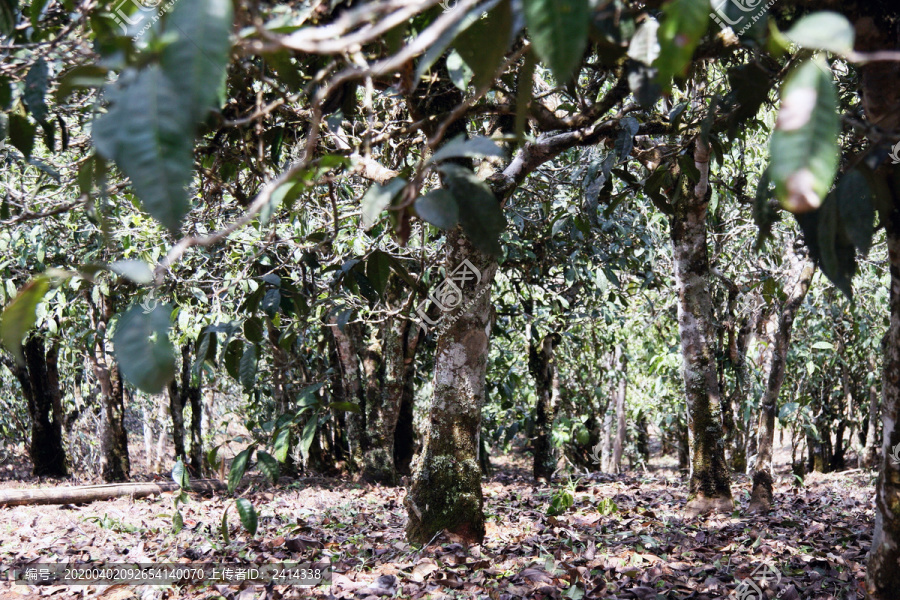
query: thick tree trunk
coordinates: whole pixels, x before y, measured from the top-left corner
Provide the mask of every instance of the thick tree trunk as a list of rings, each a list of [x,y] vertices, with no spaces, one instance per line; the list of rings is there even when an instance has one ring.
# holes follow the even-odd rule
[[[615,355],[615,368],[618,378],[615,397],[617,426],[615,439],[612,454],[611,472],[619,472],[626,434],[626,419],[625,404],[627,392],[627,358],[625,355],[623,345],[619,344],[616,348]]]
[[[556,469],[556,457],[553,449],[551,436],[553,423],[558,402],[559,386],[559,377],[554,352],[560,338],[558,334],[552,332],[539,340],[530,336],[529,351],[529,370],[535,382],[536,400],[535,427],[533,443],[533,475],[536,480],[548,482],[552,480],[552,476]]]
[[[448,274],[468,260],[478,276],[464,283],[462,306],[444,315],[434,358],[434,394],[428,416],[428,428],[423,450],[417,458],[410,488],[405,501],[408,511],[407,538],[414,542],[427,542],[443,529],[471,541],[482,542],[485,532],[479,458],[479,439],[492,316],[490,290],[497,268],[496,258],[480,252],[458,227],[447,234],[445,262]]]
[[[784,379],[793,321],[807,294],[815,269],[814,265],[805,258],[794,255],[789,280],[790,287],[785,301],[778,316],[778,324],[772,339],[771,352],[764,377],[766,384],[761,404],[758,430],[757,455],[752,475],[753,485],[749,506],[750,512],[764,512],[770,509],[774,500],[773,493],[772,458],[773,452],[775,420],[777,412],[777,401]]]
[[[20,366],[11,362],[7,363],[21,385],[31,423],[31,437],[29,447],[29,455],[32,461],[34,476],[66,477],[67,473],[66,457],[62,435],[62,408],[57,365],[58,347],[54,342],[46,352],[43,338],[38,335],[31,335],[24,345],[25,366]]]
[[[895,599],[900,586],[900,463],[893,458],[900,447],[900,429],[896,426],[900,417],[900,199],[894,198],[895,203],[887,228],[887,234],[891,280],[890,285],[890,325],[883,340],[884,356],[882,386],[883,402],[882,413],[883,439],[881,449],[881,472],[876,485],[876,524],[868,562],[867,583],[869,593],[878,600]]]
[[[677,197],[673,202],[673,213],[670,217],[671,234],[674,255],[676,288],[678,297],[678,318],[683,361],[682,372],[685,385],[691,452],[691,468],[689,494],[686,512],[691,515],[713,511],[730,512],[733,508],[728,469],[725,461],[719,386],[717,380],[712,302],[709,290],[709,266],[706,223],[708,202],[705,181],[692,188],[686,177],[681,177],[682,183]],[[698,139],[694,162],[708,166],[709,151]]]

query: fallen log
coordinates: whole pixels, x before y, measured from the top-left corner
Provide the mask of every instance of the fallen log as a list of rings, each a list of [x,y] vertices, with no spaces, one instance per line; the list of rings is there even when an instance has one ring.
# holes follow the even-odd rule
[[[62,487],[39,489],[16,489],[0,490],[0,506],[34,505],[45,504],[77,504],[128,496],[139,498],[178,490],[179,486],[173,482],[139,482],[131,483]],[[211,493],[225,489],[225,485],[216,479],[190,481],[190,492]]]

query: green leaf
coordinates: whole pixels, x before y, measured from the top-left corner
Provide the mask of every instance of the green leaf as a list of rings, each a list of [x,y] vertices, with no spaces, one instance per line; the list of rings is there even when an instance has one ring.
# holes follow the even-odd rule
[[[18,0],[0,0],[0,35],[10,36],[14,33],[16,25],[16,13],[18,9]]]
[[[23,154],[26,159],[30,158],[34,145],[34,137],[37,127],[25,117],[14,113],[9,115],[8,136],[10,143]]]
[[[265,476],[269,478],[273,485],[277,483],[280,471],[280,464],[278,460],[270,454],[261,450],[257,452],[258,466]]]
[[[189,475],[181,459],[179,458],[172,469],[171,476],[174,482],[182,489],[190,489],[190,480]]]
[[[866,255],[871,247],[874,231],[875,210],[872,191],[866,176],[857,169],[853,169],[842,176],[833,192],[836,197],[841,224],[852,244],[862,255]]]
[[[169,338],[170,320],[172,309],[169,305],[159,305],[148,313],[141,306],[134,306],[127,310],[118,320],[113,337],[114,356],[123,376],[133,385],[144,392],[151,394],[160,394],[175,375],[175,357],[173,345]]]
[[[473,81],[474,86],[479,89],[490,84],[502,63],[510,42],[510,32],[513,20],[511,4],[510,0],[503,0],[484,17],[475,22],[458,36],[454,44],[456,50],[474,74]]]
[[[145,285],[153,282],[153,273],[148,264],[141,260],[129,259],[116,261],[109,266],[110,270],[140,285]]]
[[[365,194],[362,199],[361,203],[362,207],[362,224],[365,229],[370,229],[378,219],[382,211],[386,209],[391,203],[394,198],[404,189],[407,184],[405,179],[397,177],[383,185],[378,183],[373,184]]]
[[[40,18],[49,0],[32,0],[32,2],[29,13],[31,23],[33,28],[38,29]]]
[[[252,445],[243,450],[234,458],[229,471],[227,488],[229,493],[233,494],[239,485],[246,471],[249,462],[255,448]]]
[[[360,406],[356,403],[344,401],[339,401],[337,402],[333,402],[328,405],[330,409],[331,408],[337,411],[341,411],[359,413],[361,412]]]
[[[145,210],[173,233],[180,229],[181,220],[190,208],[187,187],[192,180],[194,127],[190,114],[184,105],[180,93],[157,66],[152,66],[137,74],[134,80],[107,88],[107,95],[112,105],[107,113],[95,120],[92,135],[98,151],[107,158],[113,159],[131,181]]]
[[[459,89],[464,92],[467,90],[468,86],[474,75],[471,69],[462,58],[456,50],[451,50],[447,56],[446,61],[446,66],[451,82]]]
[[[250,317],[243,323],[243,332],[247,340],[254,343],[261,343],[264,338],[264,327],[262,321],[257,317]]]
[[[0,341],[14,356],[20,365],[24,365],[24,356],[22,352],[22,344],[28,331],[34,326],[37,317],[36,312],[37,307],[49,289],[49,279],[45,276],[39,276],[27,283],[18,293],[13,301],[5,308],[0,316]]]
[[[709,25],[710,0],[672,0],[663,7],[664,17],[658,31],[658,38],[660,46],[660,54],[653,64],[658,70],[658,80],[666,90],[670,87],[672,77],[684,74],[693,56],[694,51],[705,34]]]
[[[226,347],[224,357],[224,361],[227,373],[238,382],[240,378],[239,364],[243,353],[243,342],[240,340],[232,340]]]
[[[375,250],[369,256],[366,261],[366,277],[380,298],[384,298],[384,294],[387,287],[391,269],[391,263],[389,255],[379,250]]]
[[[280,463],[284,463],[287,459],[288,453],[290,449],[291,437],[291,430],[288,425],[277,430],[273,443],[273,450],[275,459]]]
[[[108,70],[105,67],[97,65],[80,65],[66,71],[58,81],[55,97],[57,103],[63,103],[67,101],[70,94],[77,89],[101,88],[107,81]]]
[[[574,499],[572,494],[567,490],[561,490],[553,495],[547,514],[551,516],[557,516],[563,513],[574,504]]]
[[[173,534],[178,534],[183,528],[184,524],[182,515],[180,510],[176,510],[172,517],[172,530]]]
[[[483,251],[496,255],[501,253],[499,237],[507,225],[499,202],[488,185],[477,177],[471,170],[452,163],[445,163],[439,167],[447,187],[459,206],[460,223],[467,236],[471,239],[474,245]]]
[[[177,36],[175,40],[167,45],[163,51],[160,60],[162,69],[173,83],[182,103],[188,109],[191,122],[195,123],[204,120],[209,111],[218,107],[218,98],[224,85],[230,50],[230,36],[233,24],[232,0],[179,0],[167,17],[165,34]]]
[[[432,191],[416,199],[414,205],[417,215],[424,220],[441,229],[450,230],[459,223],[459,208],[455,198],[448,190],[441,188]]]
[[[776,187],[776,194],[782,205],[791,212],[800,213],[816,209],[831,187],[838,167],[840,123],[837,94],[831,71],[824,59],[818,58],[803,63],[788,76],[781,90],[782,103],[770,143],[770,176]]]
[[[254,536],[257,530],[258,524],[258,518],[255,509],[250,501],[244,498],[240,498],[236,500],[236,506],[242,526],[249,532],[251,536]]]
[[[314,412],[314,413],[310,415],[301,434],[300,441],[300,451],[305,462],[309,457],[309,450],[312,444],[316,432],[318,420],[318,414]]]
[[[828,11],[819,11],[801,18],[785,35],[791,42],[805,48],[815,50],[822,50],[841,55],[847,55],[853,52],[855,41],[855,34],[853,26],[843,15]]]
[[[441,147],[431,158],[430,163],[435,163],[452,158],[481,158],[491,156],[504,157],[506,153],[492,140],[483,136],[477,136],[467,139],[462,134],[451,140]]]
[[[46,61],[40,57],[29,70],[25,78],[24,83],[23,99],[30,112],[38,122],[45,120],[48,112],[48,108],[45,102],[45,98],[48,82],[48,69]]]
[[[245,390],[249,390],[253,388],[256,382],[257,364],[257,354],[255,345],[248,344],[245,348],[239,364],[239,376],[240,382]]]
[[[527,25],[537,54],[551,69],[556,79],[560,84],[567,83],[572,77],[581,61],[587,44],[589,24],[591,19],[589,0],[524,0],[524,11]]]
[[[816,343],[812,344],[812,349],[825,350],[834,350],[834,345],[828,342],[821,341]]]

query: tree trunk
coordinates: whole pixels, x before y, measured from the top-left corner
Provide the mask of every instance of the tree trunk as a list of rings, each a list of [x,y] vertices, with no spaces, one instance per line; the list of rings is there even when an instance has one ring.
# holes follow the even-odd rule
[[[414,385],[415,367],[412,360],[410,364],[406,365],[406,373],[404,381],[403,393],[396,427],[394,433],[394,463],[398,476],[411,475],[411,464],[415,451],[414,410],[414,402],[415,390]]]
[[[646,415],[642,410],[636,421],[636,426],[637,434],[635,442],[637,452],[639,457],[639,461],[645,464],[649,461],[650,455],[648,425]]]
[[[881,449],[881,472],[876,485],[876,518],[874,535],[868,562],[867,583],[870,595],[879,600],[895,599],[900,586],[900,505],[900,463],[894,457],[900,447],[900,429],[896,426],[900,417],[900,199],[894,197],[894,205],[887,228],[887,236],[891,279],[890,286],[890,325],[883,340],[884,356],[882,387],[883,400],[882,413],[883,439]]]
[[[130,473],[130,462],[127,443],[127,434],[124,424],[124,405],[123,382],[117,365],[108,366],[104,358],[97,357],[94,364],[95,375],[99,381],[102,401],[101,414],[101,453],[100,466],[103,479],[108,482],[126,481]]]
[[[815,269],[814,265],[804,257],[793,255],[789,282],[791,286],[778,317],[778,324],[772,339],[771,352],[764,377],[766,385],[761,404],[758,429],[757,454],[752,476],[753,484],[749,506],[750,512],[767,512],[771,507],[774,499],[773,493],[772,458],[773,452],[775,420],[777,412],[777,401],[784,378],[793,322],[807,294]]]
[[[612,451],[613,407],[611,402],[609,402],[604,416],[602,433],[601,472],[607,473],[611,472],[612,458]]]
[[[626,420],[625,405],[627,390],[627,358],[624,353],[623,345],[619,344],[616,348],[615,355],[616,370],[618,378],[618,382],[615,395],[617,424],[616,435],[613,448],[612,457],[611,472],[619,472],[626,434]]]
[[[10,361],[6,363],[20,383],[31,422],[31,433],[29,452],[35,476],[66,477],[67,473],[66,457],[62,435],[62,408],[57,365],[58,347],[54,342],[46,352],[43,338],[35,334],[29,337],[24,346],[25,365],[17,365]]]
[[[341,377],[342,396],[345,401],[357,404],[359,411],[346,413],[346,419],[349,456],[352,468],[360,469],[364,463],[366,419],[365,415],[366,401],[359,359],[362,340],[361,324],[357,323],[346,323],[342,329],[338,322],[338,317],[334,316],[331,323],[332,334],[334,338],[339,370]]]
[[[873,379],[873,383],[869,386],[869,406],[865,444],[860,459],[860,467],[869,468],[875,467],[878,463],[879,453],[879,447],[877,433],[878,431],[877,426],[879,414],[879,393],[878,388]],[[870,368],[875,372],[875,360],[870,358]]]
[[[490,290],[497,268],[497,259],[478,250],[460,229],[448,232],[445,246],[447,274],[467,262],[474,268],[475,279],[462,284],[463,302],[459,308],[443,315],[434,361],[434,394],[428,416],[428,428],[423,449],[416,462],[411,484],[405,503],[408,509],[407,537],[410,541],[425,543],[442,530],[454,533],[469,541],[482,542],[485,532],[479,458],[479,439],[492,316]]]
[[[529,370],[535,382],[536,400],[535,427],[533,443],[533,476],[535,480],[549,482],[556,469],[556,458],[552,444],[552,427],[558,402],[559,386],[559,376],[554,351],[561,338],[557,333],[548,334],[538,341],[531,331],[529,347]]]
[[[198,476],[202,476],[203,460],[202,435],[202,412],[203,414],[201,387],[197,386],[192,386],[188,388],[188,397],[190,402],[191,410],[190,439],[191,439],[190,452],[190,463],[189,467],[193,475]]]
[[[679,193],[672,203],[673,213],[670,217],[671,236],[673,243],[676,288],[678,297],[678,319],[683,361],[682,370],[685,386],[691,453],[691,467],[688,503],[685,510],[689,516],[714,511],[730,512],[733,508],[728,469],[725,461],[719,388],[717,378],[712,304],[708,279],[710,274],[707,244],[706,222],[708,203],[708,181],[699,183],[694,188],[689,184],[686,176],[682,176]],[[704,164],[708,170],[709,150],[698,139],[695,151],[695,163]]]
[[[175,454],[175,461],[181,460],[183,463],[186,462],[186,454],[184,444],[184,422],[182,397],[177,380],[173,378],[168,385],[169,407],[169,412],[172,423],[172,432]]]

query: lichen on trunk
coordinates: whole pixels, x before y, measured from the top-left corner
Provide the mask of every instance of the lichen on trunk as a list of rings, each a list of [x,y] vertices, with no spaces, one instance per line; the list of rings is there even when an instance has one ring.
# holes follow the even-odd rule
[[[682,352],[682,372],[685,385],[691,461],[689,496],[686,512],[690,515],[714,511],[727,512],[733,509],[728,470],[725,460],[719,385],[717,378],[712,302],[709,289],[709,265],[706,222],[708,202],[706,186],[691,186],[687,177],[682,175],[673,200],[670,218],[671,237],[673,244],[678,311],[678,320]],[[704,156],[708,163],[708,148],[702,148],[698,140],[695,161]]]
[[[437,340],[433,385],[434,391],[427,421],[427,431],[423,450],[415,462],[411,485],[405,501],[408,512],[407,538],[413,542],[426,543],[442,530],[454,533],[469,541],[480,542],[485,534],[479,453],[479,439],[492,314],[490,289],[497,267],[496,259],[478,250],[458,228],[448,232],[445,249],[447,273],[467,260],[481,273],[477,285],[464,288],[464,299],[461,306],[444,317],[443,329]]]

